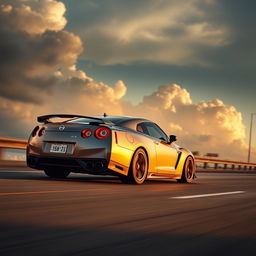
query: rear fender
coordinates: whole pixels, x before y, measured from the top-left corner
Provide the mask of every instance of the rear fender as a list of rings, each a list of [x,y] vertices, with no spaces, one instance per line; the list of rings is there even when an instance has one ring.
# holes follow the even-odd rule
[[[149,173],[151,170],[155,170],[156,161],[156,157],[155,148],[152,140],[142,135],[135,133],[117,130],[112,130],[112,147],[109,165],[109,169],[110,169],[124,175],[128,175],[129,167],[133,156],[135,151],[139,148],[143,148],[146,152],[149,161]]]

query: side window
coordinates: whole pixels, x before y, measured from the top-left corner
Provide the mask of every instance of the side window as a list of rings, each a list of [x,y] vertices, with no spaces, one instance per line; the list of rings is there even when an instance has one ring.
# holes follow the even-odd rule
[[[146,125],[145,126],[147,130],[147,134],[148,134],[153,137],[159,139],[163,140],[167,142],[168,142],[168,138],[167,136],[160,127],[153,123],[149,122],[144,124]]]
[[[136,130],[139,132],[149,135],[149,134],[145,126],[145,123],[140,123],[139,125],[138,123]]]
[[[141,124],[138,124],[137,127],[136,131],[137,130],[139,132],[143,133],[143,130]]]

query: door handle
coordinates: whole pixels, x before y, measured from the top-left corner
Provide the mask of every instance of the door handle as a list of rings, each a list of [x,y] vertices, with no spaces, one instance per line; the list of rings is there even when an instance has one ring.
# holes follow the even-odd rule
[[[158,141],[154,141],[154,144],[159,145],[159,142]]]

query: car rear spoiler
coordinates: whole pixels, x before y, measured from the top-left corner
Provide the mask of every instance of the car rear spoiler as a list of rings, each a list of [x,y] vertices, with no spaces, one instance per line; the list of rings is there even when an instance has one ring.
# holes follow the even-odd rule
[[[49,115],[38,116],[37,118],[37,121],[40,123],[49,123],[51,122],[50,119],[55,118],[86,118],[94,120],[100,121],[104,124],[111,125],[113,125],[113,123],[109,121],[102,118],[87,116],[80,115],[64,114],[51,114]]]

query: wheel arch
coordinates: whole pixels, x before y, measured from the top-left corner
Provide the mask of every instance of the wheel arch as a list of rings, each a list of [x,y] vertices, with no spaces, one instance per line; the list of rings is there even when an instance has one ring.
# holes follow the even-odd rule
[[[195,159],[193,155],[194,154],[189,153],[191,154],[187,154],[184,161],[181,169],[182,169],[181,177],[176,179],[178,182],[183,183],[191,183],[194,179],[196,176],[195,177],[196,168]],[[192,180],[188,182],[185,177],[186,173],[185,175],[185,167],[186,167],[185,165],[187,161],[190,158],[192,160],[193,166],[193,176]]]
[[[130,164],[128,171],[127,178],[124,178],[124,182],[126,183],[129,182],[127,183],[137,184],[141,184],[146,180],[148,176],[149,164],[149,158],[148,153],[145,147],[141,146],[138,146],[134,151],[131,159]],[[139,150],[143,150],[145,152],[147,164],[146,176],[145,177],[141,183],[135,182],[134,176],[132,175],[134,175],[133,164],[134,158],[136,154],[136,152]]]
[[[143,149],[145,151],[148,163],[148,168],[149,170],[149,165],[150,163],[148,153],[145,147],[143,146],[138,146],[134,151],[131,159],[130,162],[129,168],[130,168],[133,158],[135,154],[138,149]]]
[[[139,149],[143,149],[145,151],[147,158],[149,164],[149,158],[148,153],[145,147],[144,146],[140,146],[136,148],[133,155],[134,157],[135,152]]]
[[[178,164],[177,164],[175,173],[176,175],[180,175],[180,179],[181,178],[183,171],[184,165],[188,157],[191,157],[193,161],[194,167],[195,165],[195,160],[193,154],[189,151],[183,149],[182,151],[181,149],[181,154]]]

